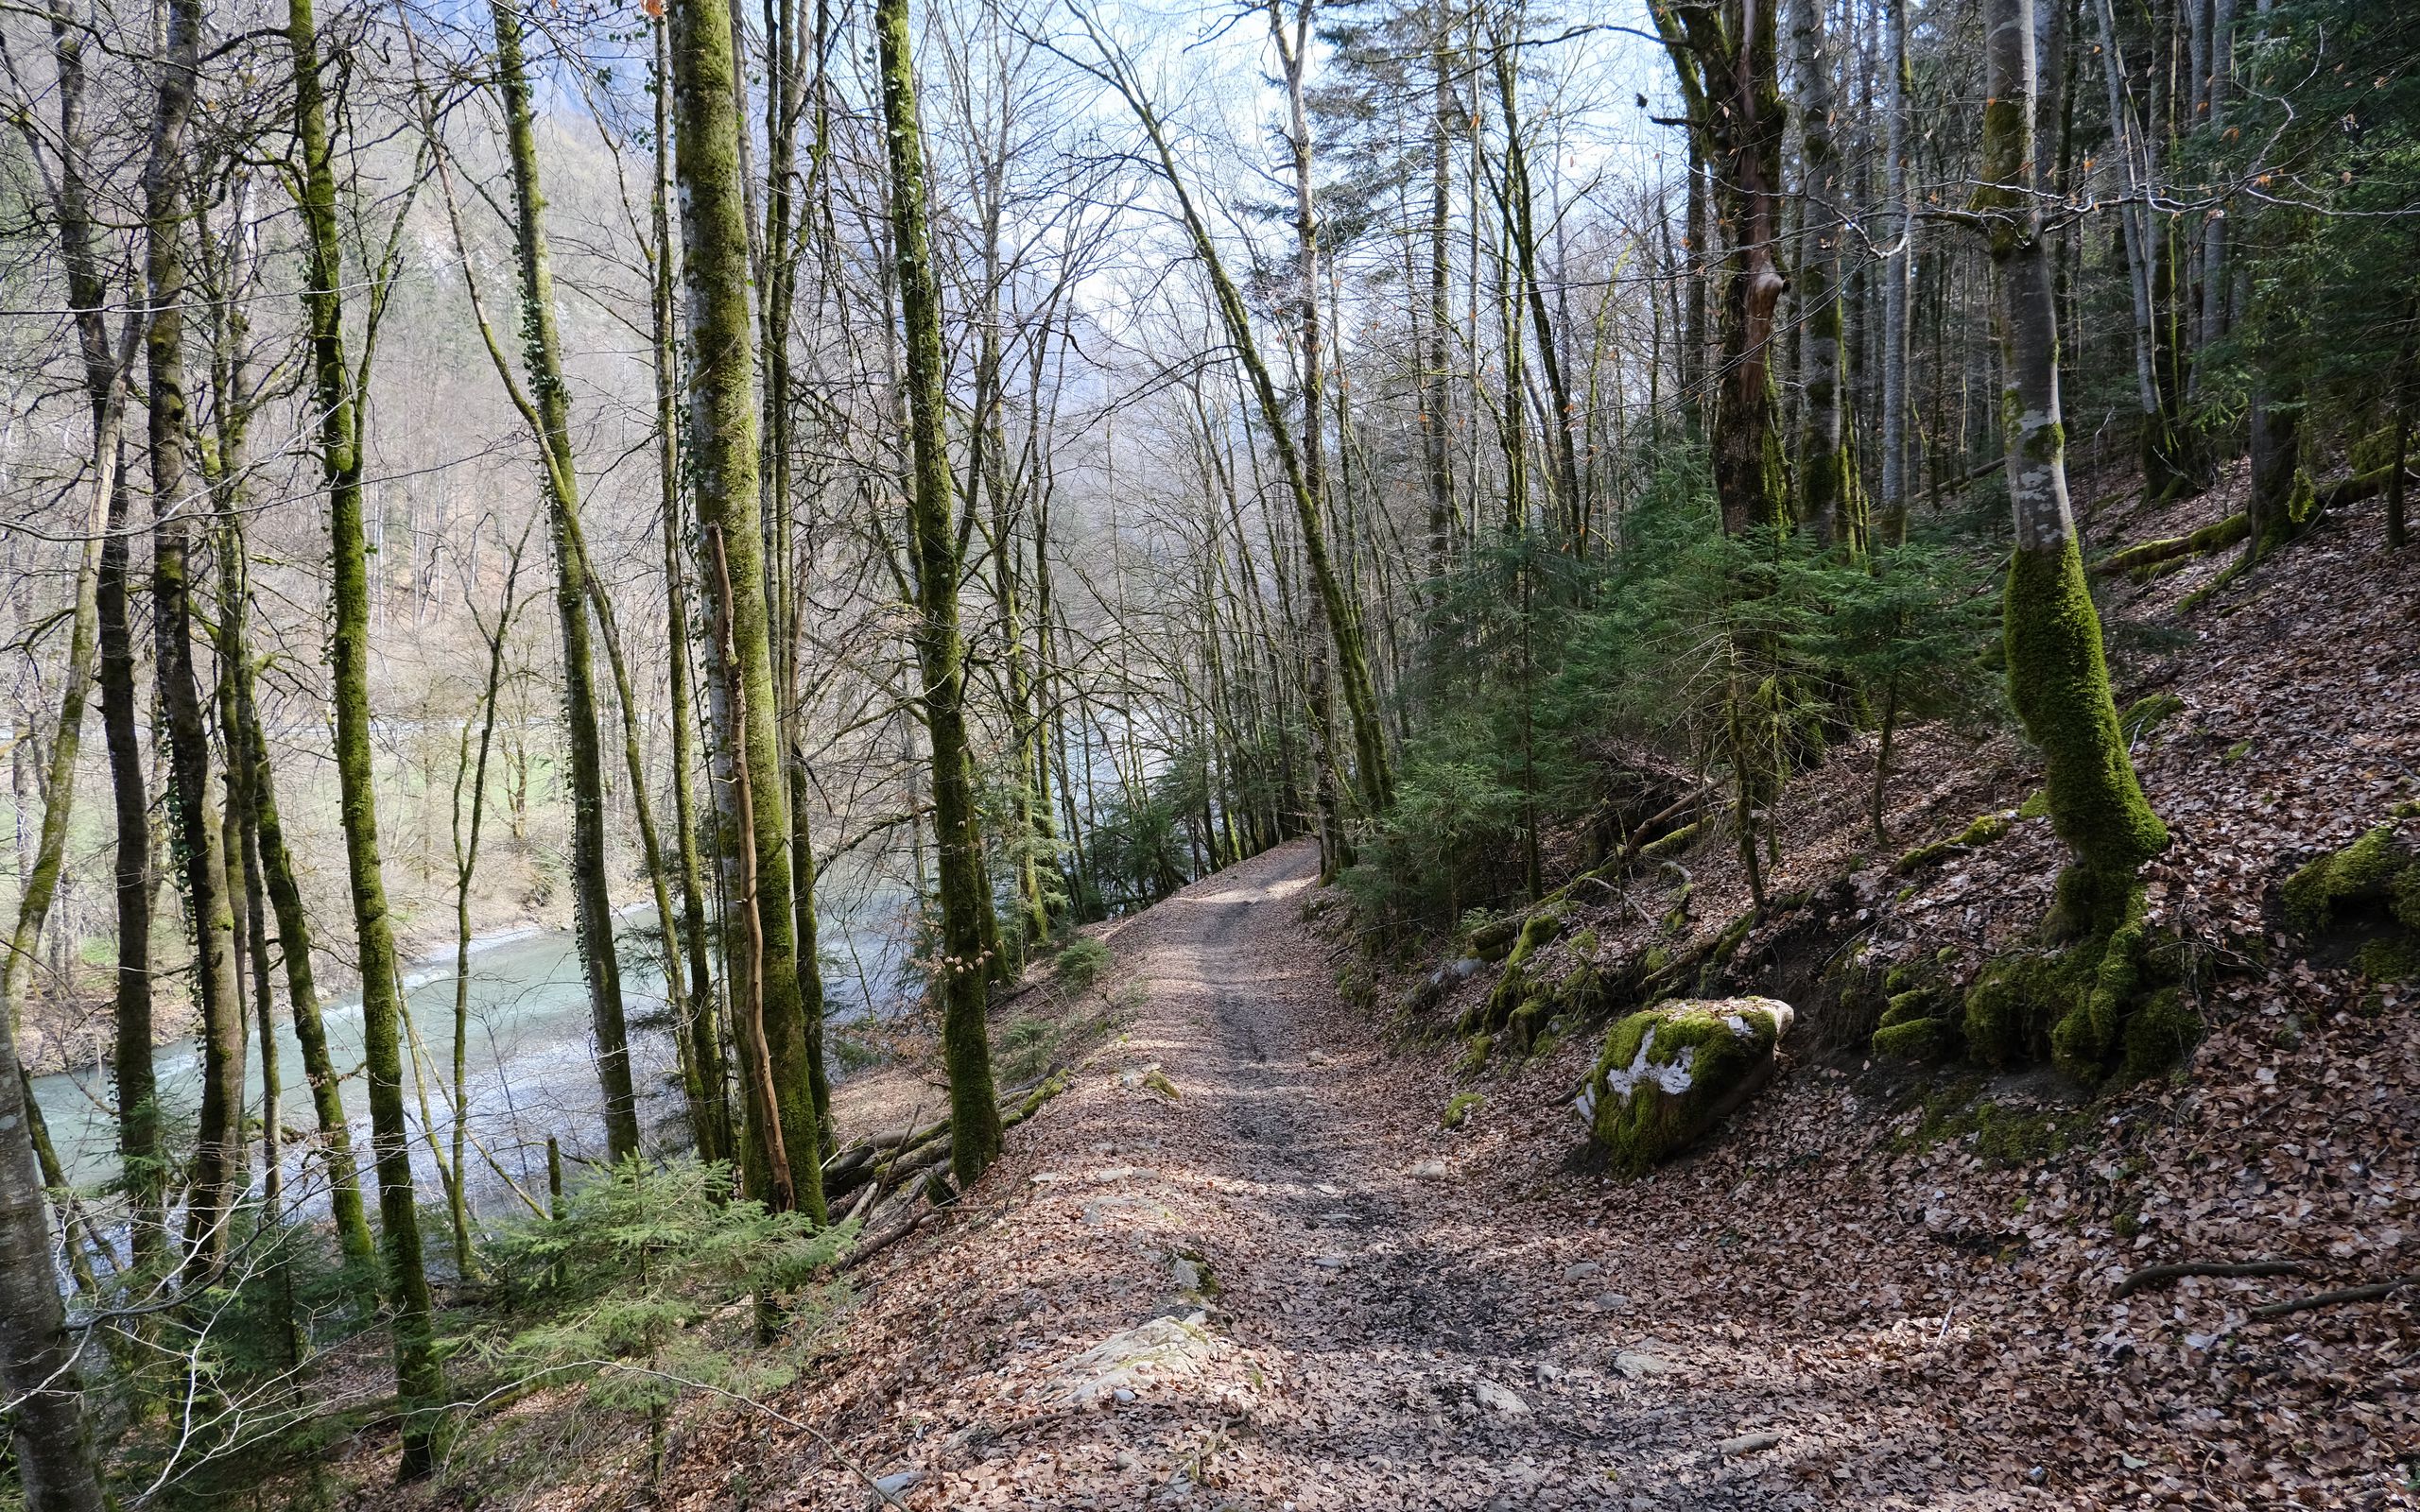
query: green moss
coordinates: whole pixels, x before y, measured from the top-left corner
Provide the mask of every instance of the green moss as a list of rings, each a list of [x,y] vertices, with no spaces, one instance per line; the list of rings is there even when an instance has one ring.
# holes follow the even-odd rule
[[[2400,983],[2420,981],[2420,936],[2407,930],[2395,930],[2381,935],[2364,943],[2356,956],[2356,965],[2365,978],[2374,983]]]
[[[2202,1036],[2203,1024],[2197,1013],[2186,1003],[2182,988],[2171,985],[2152,994],[2128,1020],[2123,1030],[2123,1054],[2117,1074],[2118,1084],[2129,1085],[2156,1074],[2178,1063]]]
[[[2132,704],[2119,717],[2120,731],[2129,742],[2134,742],[2184,711],[2187,707],[2184,700],[2172,692],[2162,691],[2149,696]]]
[[[1642,958],[1644,969],[1650,976],[1666,970],[1671,963],[1671,952],[1661,944],[1649,947]]]
[[[2058,955],[2023,954],[2001,957],[1988,963],[1967,993],[1961,1025],[1968,1056],[1979,1062],[1996,1067],[2013,1067],[2038,1060],[2046,1048],[2048,1026],[2064,1015],[2067,991]]]
[[[2048,789],[2037,789],[2029,795],[2016,811],[2016,818],[2026,820],[2048,817],[2051,814]]]
[[[2079,933],[2100,934],[2111,927],[2137,868],[2169,844],[2168,830],[2145,799],[2126,750],[2110,689],[2100,623],[2087,588],[2077,545],[2071,536],[2054,553],[2021,549],[2013,556],[2003,600],[2011,699],[2044,759],[2052,821],[2090,885],[2072,891],[2095,906],[2092,914],[2068,919]]]
[[[2093,1121],[2089,1112],[2045,1114],[2031,1109],[2014,1110],[1985,1101],[1974,1109],[1973,1143],[1976,1153],[1991,1166],[2016,1168],[2034,1166],[2065,1153],[2089,1133]]]
[[[1780,1005],[1756,1006],[1761,1000],[1727,1000],[1715,1003],[1677,1002],[1630,1015],[1613,1026],[1589,1083],[1595,1102],[1591,1117],[1592,1133],[1610,1168],[1623,1175],[1641,1175],[1707,1130],[1725,1100],[1770,1060],[1789,1011]]]
[[[1475,1091],[1462,1091],[1451,1097],[1440,1120],[1441,1127],[1449,1130],[1458,1129],[1464,1125],[1470,1116],[1485,1103],[1484,1095]]]
[[[1941,995],[1935,988],[1920,987],[1890,996],[1879,1021],[1880,1027],[1894,1027],[1921,1020],[1928,1020],[1941,1017]]]
[[[2420,883],[2410,880],[2420,867],[2398,840],[2394,823],[2374,828],[2343,850],[2317,859],[2297,870],[2280,888],[2289,920],[2303,931],[2323,929],[2332,922],[2338,909],[2348,903],[2392,897],[2399,916],[2408,906],[2412,914],[2420,915]]]
[[[1893,869],[1898,875],[1908,875],[1950,854],[1967,851],[1985,846],[2007,833],[2013,821],[2009,816],[1996,813],[1979,816],[1955,835],[1912,849],[1900,857]]]
[[[1473,1034],[1466,1040],[1463,1053],[1458,1059],[1453,1069],[1457,1075],[1474,1074],[1485,1067],[1493,1048],[1493,1039],[1489,1034]]]
[[[1600,944],[1599,937],[1594,928],[1584,928],[1571,937],[1568,948],[1575,956],[1584,961],[1592,960]]]
[[[2221,755],[2222,764],[2231,765],[2240,761],[2252,749],[2252,742],[2248,740],[2240,740],[2229,747]]]
[[[1560,935],[1564,920],[1561,910],[1549,908],[1533,914],[1524,922],[1508,960],[1508,967],[1520,965]]]
[[[1945,1020],[1922,1017],[1878,1027],[1871,1039],[1872,1053],[1878,1057],[1923,1061],[1944,1059],[1955,1055],[1960,1043],[1957,1028]]]
[[[1141,1082],[1141,1087],[1171,1103],[1180,1102],[1182,1094],[1174,1083],[1161,1071],[1155,1068],[1147,1073]]]
[[[1551,1000],[1543,996],[1527,999],[1509,1016],[1502,1038],[1514,1052],[1527,1056],[1535,1045],[1552,1009]]]
[[[2082,979],[2082,990],[2052,1028],[2050,1041],[2053,1063],[2079,1081],[2096,1080],[2117,1044],[2122,1019],[2138,988],[2147,940],[2142,889],[2136,887],[2130,897],[2125,920],[2100,947],[2098,960],[2087,963],[2081,953],[2069,960],[2067,975]]]
[[[2037,1165],[2091,1138],[2095,1119],[2090,1109],[2048,1113],[2036,1108],[2012,1108],[1978,1096],[1983,1084],[1978,1079],[1968,1078],[1929,1093],[1923,1102],[1924,1114],[1917,1128],[1900,1142],[1899,1148],[1919,1151],[1952,1143],[1963,1143],[1991,1166],[2018,1168]]]
[[[1704,821],[1701,820],[1681,827],[1641,848],[1639,853],[1643,859],[1661,860],[1677,854],[1685,850],[1699,838],[1703,831]]]

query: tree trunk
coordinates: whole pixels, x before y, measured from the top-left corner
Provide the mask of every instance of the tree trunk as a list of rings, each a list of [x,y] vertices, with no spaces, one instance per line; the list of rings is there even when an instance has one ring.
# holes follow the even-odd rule
[[[112,495],[96,588],[99,696],[114,799],[116,938],[115,1011],[112,1071],[115,1081],[121,1177],[130,1203],[130,1246],[138,1264],[156,1264],[162,1253],[167,1157],[157,1099],[150,956],[154,873],[153,842],[135,696],[135,668],[128,594],[130,511],[121,458],[119,480]]]
[[[1787,117],[1777,82],[1775,7],[1765,0],[1724,0],[1720,6],[1675,6],[1657,0],[1653,16],[1687,102],[1690,129],[1714,175],[1715,217],[1728,232],[1719,324],[1720,352],[1712,443],[1716,490],[1725,533],[1787,524],[1790,514],[1787,473],[1780,445],[1772,357],[1775,310],[1787,283],[1775,261],[1781,158]]]
[[[53,733],[40,833],[7,953],[0,960],[0,1391],[9,1399],[18,1467],[29,1512],[98,1512],[104,1504],[77,1369],[77,1345],[67,1332],[53,1262],[44,1188],[53,1181],[39,1150],[46,1139],[15,1043],[16,1022],[36,944],[57,892],[71,812],[82,718],[95,671],[99,559],[116,472],[125,392],[122,357],[113,360],[95,427],[92,463],[95,482],[75,590],[59,720]]]
[[[2040,215],[2035,110],[2040,96],[2034,0],[1990,0],[1986,22],[1987,103],[1983,112],[1982,171],[1973,208],[1986,220],[1998,287],[2007,467],[2016,539],[2005,596],[2005,642],[2012,701],[2044,756],[2053,824],[2076,858],[2059,886],[2064,923],[2080,933],[2105,934],[2128,911],[2138,867],[2168,845],[2168,832],[2142,795],[2118,726],[2106,670],[2100,624],[2086,584],[2066,485],[2052,278]]]
[[[690,731],[693,728],[687,591],[680,556],[681,487],[678,439],[680,378],[674,344],[675,249],[670,229],[667,180],[671,163],[669,22],[659,18],[653,25],[655,136],[650,217],[653,244],[651,334],[655,382],[660,520],[667,619],[669,742],[687,981],[678,1019],[690,1048],[687,1059],[697,1084],[689,1092],[694,1131],[700,1159],[730,1161],[737,1158],[707,946],[701,863],[699,849]],[[680,988],[667,981],[668,997]]]
[[[762,1064],[752,1067],[751,1192],[822,1215],[816,1121],[807,1067],[796,952],[786,788],[782,768],[764,570],[751,322],[748,310],[749,240],[734,92],[736,67],[728,9],[713,0],[672,0],[670,54],[687,310],[688,454],[713,596],[708,635],[719,651],[708,704],[725,864],[743,873],[728,890],[723,939],[735,1015],[748,1016],[744,1004],[762,1004]]]
[[[556,576],[565,732],[574,818],[571,867],[579,937],[596,1037],[609,1155],[617,1163],[639,1151],[639,1130],[617,958],[604,833],[603,762],[597,714],[588,607],[587,563],[579,546],[580,500],[570,439],[569,397],[562,371],[528,81],[523,56],[521,13],[514,0],[493,0],[490,7],[496,42],[496,66],[513,187],[525,361],[540,434]]]
[[[199,1116],[186,1205],[186,1284],[197,1285],[215,1272],[227,1248],[230,1209],[244,1170],[244,1008],[236,980],[233,915],[218,809],[211,791],[210,747],[193,652],[190,557],[203,495],[193,474],[183,367],[185,129],[193,108],[201,19],[199,0],[174,0],[167,8],[165,49],[144,181],[149,323],[146,335],[148,436],[154,519],[153,602],[155,670],[168,746],[170,832],[190,917],[203,1067]]]
[[[1911,399],[1908,371],[1916,222],[1909,175],[1910,113],[1908,40],[1909,0],[1888,0],[1888,198],[1896,218],[1896,234],[1886,258],[1882,341],[1881,505],[1880,534],[1888,544],[1905,542],[1911,484],[1907,431]]]
[[[1833,132],[1834,94],[1825,45],[1824,9],[1829,0],[1796,0],[1793,31],[1803,89],[1803,253],[1797,293],[1803,331],[1804,407],[1797,452],[1801,514],[1818,541],[1855,558],[1866,546],[1865,510],[1851,450],[1844,444],[1842,414],[1846,373],[1843,305],[1841,284],[1841,241],[1845,232],[1845,196]]]
[[[951,1160],[961,1188],[973,1184],[997,1156],[1001,1137],[985,1015],[987,971],[979,914],[992,908],[977,824],[965,713],[965,662],[959,618],[959,561],[945,437],[944,361],[940,303],[927,221],[925,160],[905,0],[878,0],[874,10],[889,153],[890,232],[899,288],[908,372],[912,469],[908,496],[919,621],[915,636],[931,750],[942,954],[931,970],[942,1005],[942,1035],[952,1107]]]
[[[369,687],[370,593],[363,495],[360,414],[345,344],[337,194],[311,0],[288,0],[286,31],[295,72],[297,145],[299,148],[313,393],[331,540],[331,637],[336,754],[353,914],[359,956],[364,1048],[392,1340],[404,1418],[399,1472],[406,1481],[424,1477],[434,1467],[442,1371],[433,1348],[430,1296],[423,1255],[403,1094],[398,965],[380,858]]]

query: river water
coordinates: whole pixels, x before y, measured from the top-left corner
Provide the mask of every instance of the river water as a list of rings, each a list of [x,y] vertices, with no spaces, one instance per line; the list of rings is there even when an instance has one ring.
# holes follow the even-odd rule
[[[483,1212],[498,1202],[517,1208],[504,1178],[542,1200],[547,1180],[545,1143],[551,1134],[573,1164],[603,1157],[602,1104],[586,988],[573,935],[530,929],[501,933],[475,941],[470,960],[466,1079],[472,1197]],[[687,1143],[660,970],[626,938],[621,953],[625,1007],[645,1138],[650,1147]],[[113,1178],[117,1170],[113,1088],[107,1068],[91,1066],[33,1079],[34,1092],[72,1184],[88,1190]],[[450,1145],[453,1120],[449,1105],[455,988],[453,951],[406,968],[406,1007],[427,1057],[426,1107],[440,1142]],[[363,1024],[358,992],[349,992],[322,1005],[331,1058],[342,1075],[341,1092],[357,1151],[367,1152],[368,1085],[360,1074]],[[170,1148],[189,1150],[199,1094],[199,1045],[186,1039],[160,1046],[154,1057],[162,1106],[171,1123]],[[317,1131],[299,1046],[282,1012],[277,1034],[283,1126],[301,1135]],[[416,1059],[406,1040],[405,1092],[423,1201],[441,1201],[435,1165],[426,1148]],[[833,981],[833,1019],[843,1022],[876,1009],[856,981]],[[324,1208],[320,1188],[289,1149],[288,1180],[303,1216]],[[853,958],[873,961],[886,982],[892,969],[881,942],[850,938]],[[248,1052],[248,1108],[256,1118],[261,1106],[261,1063],[256,1043]],[[652,922],[650,908],[623,922]]]

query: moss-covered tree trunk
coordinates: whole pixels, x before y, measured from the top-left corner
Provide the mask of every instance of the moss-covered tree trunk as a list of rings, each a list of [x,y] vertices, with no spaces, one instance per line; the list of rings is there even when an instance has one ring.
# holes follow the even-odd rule
[[[734,91],[736,66],[728,8],[714,0],[672,0],[670,61],[687,311],[687,472],[693,484],[709,595],[709,638],[717,649],[708,708],[722,857],[732,869],[721,938],[735,1016],[761,1022],[741,1024],[751,1114],[746,1166],[752,1194],[791,1202],[819,1217],[822,1214],[818,1130],[809,1078],[796,954],[786,784],[782,764],[766,593],[749,284],[749,238]]]
[[[311,0],[288,0],[286,28],[296,88],[295,119],[304,249],[304,299],[310,332],[311,401],[328,510],[331,549],[331,636],[336,763],[361,985],[364,1051],[390,1330],[404,1418],[399,1472],[406,1480],[425,1476],[434,1467],[442,1371],[436,1355],[403,1091],[398,962],[380,856],[369,685],[370,590],[362,482],[362,437],[354,369],[347,357],[337,183]]]
[[[210,742],[194,655],[191,559],[205,500],[195,470],[185,387],[183,330],[186,127],[194,107],[201,16],[199,0],[176,0],[167,7],[165,46],[144,179],[148,325],[145,335],[148,440],[154,522],[152,589],[156,679],[166,737],[171,846],[189,913],[202,1069],[199,1119],[186,1203],[186,1279],[192,1284],[214,1273],[226,1250],[231,1203],[244,1174],[244,1007],[237,983],[233,916],[219,809],[212,792]]]
[[[339,1073],[333,1061],[316,987],[311,925],[284,827],[265,726],[258,710],[256,668],[248,657],[237,657],[225,672],[233,685],[232,703],[251,777],[248,792],[265,891],[275,919],[289,1011],[319,1131],[320,1159],[325,1162],[332,1213],[346,1263],[367,1270],[375,1263],[376,1249],[362,1195],[349,1117],[342,1101]],[[223,519],[220,549],[241,561],[247,550],[240,511]]]
[[[737,1158],[707,943],[702,867],[699,849],[691,736],[693,725],[687,588],[680,550],[682,510],[679,440],[680,378],[675,343],[675,249],[670,224],[668,180],[671,164],[669,23],[661,17],[651,26],[654,53],[654,152],[650,211],[652,238],[651,335],[656,406],[660,531],[667,620],[669,743],[686,986],[681,996],[680,1029],[689,1044],[687,1070],[696,1084],[685,1087],[700,1157],[730,1161]]]
[[[495,62],[513,190],[523,352],[539,434],[555,565],[565,739],[574,817],[571,862],[577,925],[597,1055],[609,1155],[617,1162],[639,1150],[639,1132],[611,902],[604,832],[603,764],[588,609],[587,561],[579,547],[580,497],[570,437],[570,413],[554,308],[554,292],[519,7],[510,0],[494,0],[490,8],[496,43]]]
[[[942,1040],[952,1107],[951,1160],[961,1187],[976,1181],[998,1154],[1001,1133],[986,1023],[987,966],[980,916],[992,907],[977,823],[965,708],[966,672],[959,612],[959,563],[945,434],[944,355],[925,198],[925,171],[906,0],[877,0],[874,12],[889,161],[890,232],[900,299],[910,417],[909,524],[919,618],[915,637],[932,765],[941,940],[930,976],[942,1004]]]
[[[2123,919],[2140,865],[2166,846],[2169,833],[2141,793],[2114,709],[2099,619],[2088,591],[2066,487],[2051,263],[2041,222],[2035,115],[2044,61],[2038,57],[2034,0],[1990,0],[1986,24],[1987,102],[1983,112],[1981,180],[1972,205],[1988,231],[1998,292],[1997,325],[2003,369],[2001,410],[2016,541],[2005,593],[2005,645],[2012,701],[2045,759],[2053,823],[2076,858],[2061,884],[2062,913],[2069,929],[2102,934]]]

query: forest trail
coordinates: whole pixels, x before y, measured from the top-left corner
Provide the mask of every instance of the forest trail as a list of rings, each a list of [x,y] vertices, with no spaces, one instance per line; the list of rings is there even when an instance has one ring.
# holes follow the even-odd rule
[[[1117,928],[1112,939],[1131,1015],[1124,1037],[1086,1061],[1074,1088],[1011,1141],[1004,1165],[964,1198],[945,1234],[879,1263],[833,1369],[798,1400],[851,1458],[845,1468],[805,1441],[787,1506],[864,1506],[874,1477],[907,1507],[1578,1508],[1858,1506],[1993,1507],[2010,1501],[1949,1468],[1926,1424],[1883,1410],[1873,1382],[1851,1391],[1755,1326],[1764,1298],[1667,1315],[1628,1297],[1616,1219],[1597,1225],[1600,1182],[1578,1177],[1586,1194],[1513,1190],[1517,1175],[1467,1167],[1410,1070],[1338,995],[1326,952],[1301,908],[1314,885],[1315,851],[1296,844],[1205,879]]]

